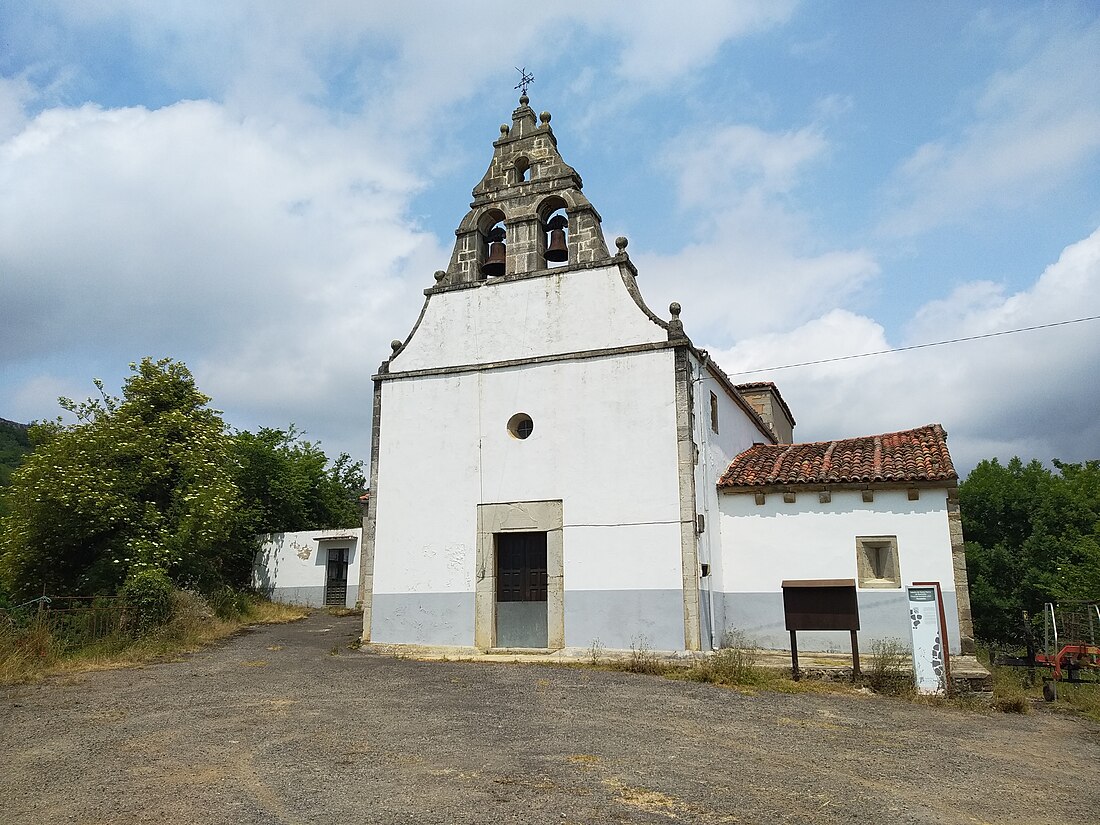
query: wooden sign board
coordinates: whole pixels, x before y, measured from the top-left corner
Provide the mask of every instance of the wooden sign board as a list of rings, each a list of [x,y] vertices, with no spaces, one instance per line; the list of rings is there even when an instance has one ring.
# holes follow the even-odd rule
[[[786,580],[782,582],[786,627],[788,631],[805,630],[842,630],[855,631],[860,629],[855,579],[830,579],[826,580]]]
[[[791,633],[792,677],[797,681],[800,675],[798,662],[797,631],[849,631],[851,640],[853,664],[853,681],[859,678],[860,669],[857,634],[859,627],[858,605],[855,579],[821,579],[817,580],[784,580],[782,583],[786,629]]]

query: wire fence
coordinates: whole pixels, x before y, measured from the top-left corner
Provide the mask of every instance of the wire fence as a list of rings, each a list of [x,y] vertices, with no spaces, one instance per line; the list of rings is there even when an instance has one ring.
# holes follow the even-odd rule
[[[43,596],[9,609],[0,609],[0,632],[19,637],[25,641],[42,640],[28,651],[44,657],[93,644],[100,641],[126,633],[130,624],[123,600],[118,597]]]

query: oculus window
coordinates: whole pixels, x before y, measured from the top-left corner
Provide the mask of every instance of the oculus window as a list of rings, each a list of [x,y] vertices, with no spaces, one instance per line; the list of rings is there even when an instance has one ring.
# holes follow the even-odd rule
[[[529,437],[533,431],[533,421],[530,416],[525,413],[517,413],[510,418],[507,425],[507,429],[513,437],[521,440]]]

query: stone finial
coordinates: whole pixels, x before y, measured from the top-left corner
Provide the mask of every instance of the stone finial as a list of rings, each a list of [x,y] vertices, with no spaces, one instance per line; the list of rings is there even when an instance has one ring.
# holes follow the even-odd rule
[[[447,273],[443,270],[437,270],[434,274],[434,278],[437,284],[441,284],[446,277]]]
[[[627,238],[623,236],[618,236],[615,240],[615,244],[620,254],[621,253],[625,253],[629,242]]]
[[[401,340],[395,339],[390,342],[391,349],[395,354],[402,347],[403,343]]]
[[[544,111],[540,113],[539,118],[542,125],[545,126],[549,124],[551,120],[551,115],[548,111]]]
[[[529,98],[526,93],[522,93],[519,99],[520,106],[526,106],[529,102]]]
[[[506,124],[500,124],[500,133],[502,138],[508,136],[510,132],[510,126]]]
[[[668,325],[668,336],[669,340],[677,340],[686,339],[683,324],[680,319],[681,307],[678,302],[672,302],[669,307],[670,312],[672,317]]]

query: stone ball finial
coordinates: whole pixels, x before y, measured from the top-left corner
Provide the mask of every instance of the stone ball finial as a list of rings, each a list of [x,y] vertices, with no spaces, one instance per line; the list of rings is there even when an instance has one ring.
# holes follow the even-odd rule
[[[669,307],[669,311],[674,319],[678,319],[681,312],[681,305],[677,302],[672,302]]]
[[[540,122],[544,125],[550,124],[551,119],[551,114],[547,111],[542,111],[539,116]]]
[[[529,102],[529,97],[524,93],[519,97],[519,102],[522,106],[526,106]]]
[[[625,252],[629,242],[627,238],[623,236],[620,236],[615,239],[615,244],[620,253]]]
[[[509,135],[510,129],[509,125],[505,124],[500,124],[500,133],[503,138]]]
[[[402,347],[403,341],[396,339],[391,341],[390,347],[391,345],[391,350],[395,353]]]
[[[443,270],[437,270],[434,274],[434,278],[437,283],[441,283],[446,277],[447,273]]]

